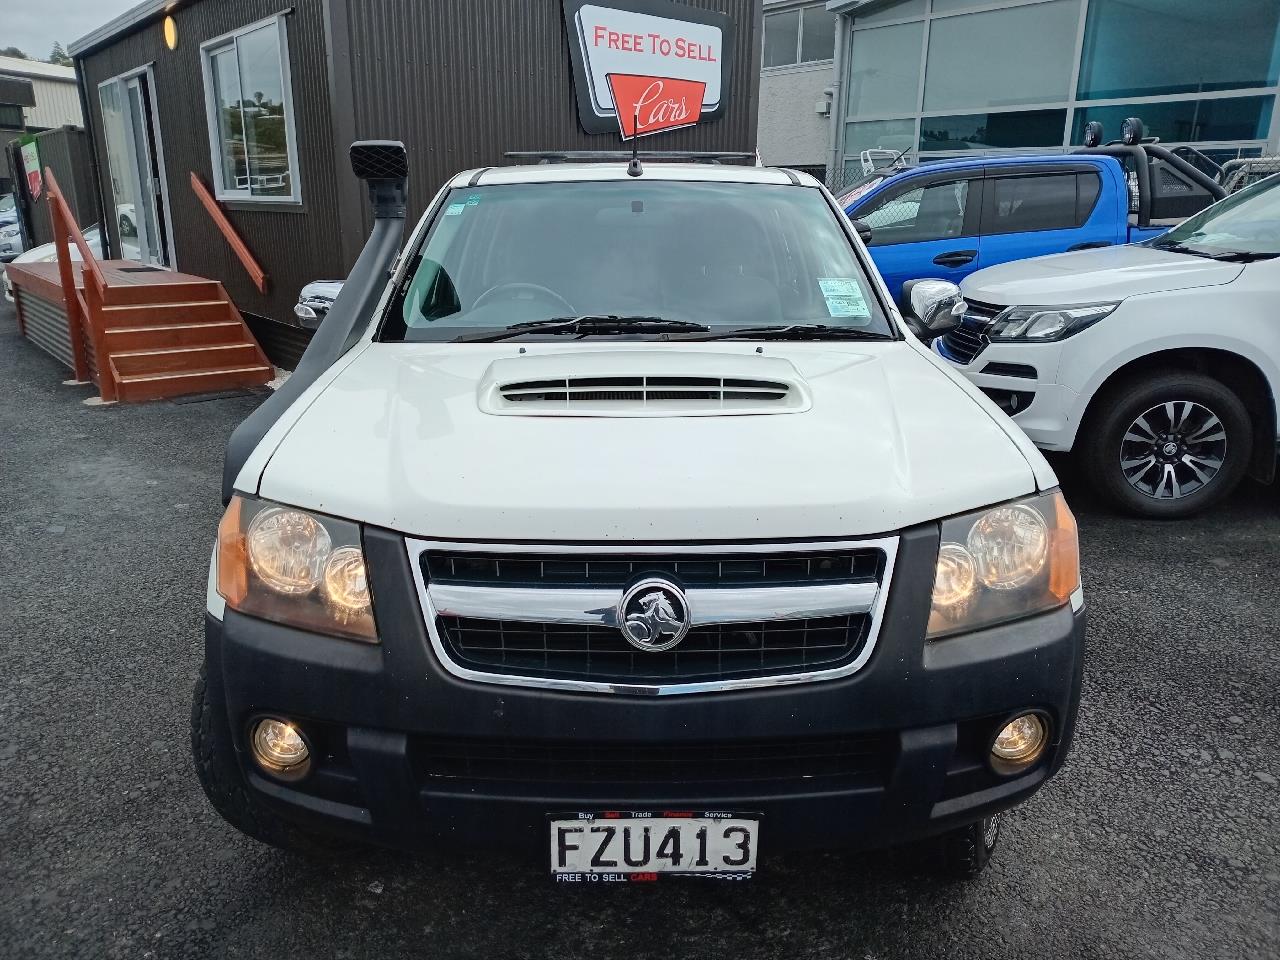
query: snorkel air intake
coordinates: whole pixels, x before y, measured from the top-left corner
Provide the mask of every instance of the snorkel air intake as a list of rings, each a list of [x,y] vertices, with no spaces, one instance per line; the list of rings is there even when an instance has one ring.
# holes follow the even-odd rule
[[[400,141],[357,141],[349,148],[353,174],[367,183],[373,216],[373,228],[341,292],[318,327],[294,371],[287,381],[235,429],[228,443],[223,469],[222,502],[229,502],[240,469],[277,419],[319,376],[351,348],[365,332],[384,288],[390,267],[400,249],[406,215],[408,170],[406,149]]]

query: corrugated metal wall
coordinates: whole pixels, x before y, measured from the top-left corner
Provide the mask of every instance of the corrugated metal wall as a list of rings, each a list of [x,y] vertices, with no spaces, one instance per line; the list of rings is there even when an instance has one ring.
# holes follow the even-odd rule
[[[166,49],[159,20],[83,58],[95,140],[101,155],[105,143],[97,88],[101,82],[151,63],[156,82],[155,105],[161,130],[177,269],[223,282],[240,310],[281,320],[289,319],[301,285],[314,279],[345,275],[338,234],[333,138],[330,119],[323,2],[319,0],[296,0],[286,20],[300,171],[302,206],[224,204],[231,221],[271,278],[268,294],[260,295],[192,192],[188,175],[194,170],[212,187],[212,168],[199,44],[290,8],[287,0],[204,0],[179,7],[174,12],[179,41],[177,50]],[[99,156],[103,196],[111,197],[105,156]],[[113,243],[119,247],[113,223]]]
[[[37,134],[36,139],[41,165],[51,169],[79,225],[84,229],[97,221],[99,212],[93,181],[87,131],[78,127],[64,127]],[[30,204],[27,222],[33,234],[32,245],[47,243],[54,239],[47,195],[42,192],[41,197]],[[30,198],[24,190],[19,199],[25,204]]]
[[[187,178],[192,169],[212,183],[199,43],[281,11],[283,0],[193,0],[174,9],[180,45],[176,51],[166,50],[158,21],[83,57],[96,144],[105,149],[96,87],[103,81],[152,62],[179,270],[221,280],[242,311],[289,323],[298,290],[307,281],[345,276],[367,235],[368,219],[363,188],[350,174],[346,156],[350,141],[363,137],[405,140],[411,155],[411,218],[416,218],[446,177],[468,167],[502,164],[504,151],[526,149],[620,149],[617,135],[588,136],[579,127],[561,0],[298,0],[287,20],[303,205],[299,208],[226,204],[230,218],[271,277],[272,291],[259,295],[192,195]],[[691,5],[728,13],[738,25],[730,105],[724,120],[655,137],[652,149],[755,150],[761,5],[758,0],[691,0]],[[104,157],[99,156],[103,190],[110,196]]]
[[[77,86],[73,79],[68,81],[47,79],[32,77],[35,95],[36,105],[25,110],[27,127],[53,128],[65,125],[79,125],[83,122]]]
[[[403,139],[410,153],[411,216],[417,216],[447,177],[468,167],[502,164],[505,150],[623,149],[618,135],[587,135],[579,125],[561,0],[469,0],[465,2],[419,2],[415,0],[330,0],[336,18],[341,10],[350,29],[351,130],[355,138]],[[644,145],[649,149],[754,151],[756,145],[757,101],[760,67],[760,0],[693,0],[689,5],[727,13],[737,26],[729,107],[723,120],[657,136]]]
[[[32,342],[73,370],[75,365],[65,309],[61,303],[55,304],[35,296],[21,289],[15,288],[15,300],[22,317],[24,334]]]

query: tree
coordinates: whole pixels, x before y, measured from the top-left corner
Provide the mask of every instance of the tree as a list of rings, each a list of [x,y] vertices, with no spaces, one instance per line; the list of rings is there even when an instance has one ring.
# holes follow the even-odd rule
[[[0,56],[11,57],[21,59],[30,59],[25,52],[14,46],[11,46],[0,49]]]
[[[65,51],[60,42],[55,41],[48,60],[49,63],[68,67],[73,66],[72,59]]]

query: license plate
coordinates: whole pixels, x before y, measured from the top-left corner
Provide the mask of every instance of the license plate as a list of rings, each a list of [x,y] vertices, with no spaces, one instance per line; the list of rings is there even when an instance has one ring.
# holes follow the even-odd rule
[[[665,813],[611,812],[603,813],[579,813],[557,816],[550,819],[550,869],[557,882],[639,882],[656,880],[662,875],[708,875],[739,879],[750,876],[756,866],[759,818],[752,815],[711,812]]]

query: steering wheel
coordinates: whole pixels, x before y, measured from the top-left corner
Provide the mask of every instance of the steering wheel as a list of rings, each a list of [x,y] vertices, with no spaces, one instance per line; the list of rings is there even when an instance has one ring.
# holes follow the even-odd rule
[[[530,292],[556,301],[566,309],[567,313],[576,315],[577,311],[565,298],[544,286],[528,282],[508,282],[495,285],[484,292],[472,304],[472,310],[477,309],[504,293]]]

